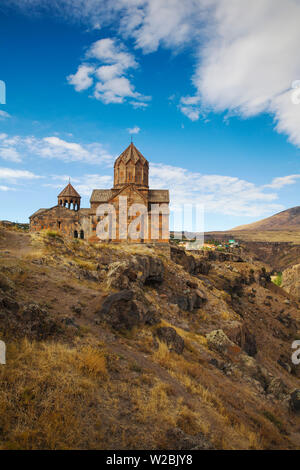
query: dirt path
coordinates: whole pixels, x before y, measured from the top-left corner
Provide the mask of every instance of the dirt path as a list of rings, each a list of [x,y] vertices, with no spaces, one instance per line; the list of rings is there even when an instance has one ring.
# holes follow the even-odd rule
[[[25,254],[26,254],[33,250],[31,243],[31,238],[29,233],[24,233],[9,231],[9,235],[6,234],[5,238],[0,237],[0,250],[3,252],[7,251],[15,257],[20,258]]]

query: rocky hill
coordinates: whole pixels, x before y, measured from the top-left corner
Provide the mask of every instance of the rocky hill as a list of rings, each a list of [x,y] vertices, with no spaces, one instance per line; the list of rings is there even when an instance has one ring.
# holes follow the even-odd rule
[[[0,449],[297,449],[300,444],[300,368],[291,362],[291,344],[299,335],[299,305],[293,297],[272,283],[264,264],[253,261],[240,250],[233,252],[205,252],[201,255],[190,255],[174,245],[171,249],[171,257],[149,246],[94,244],[79,240],[69,241],[54,232],[31,235],[18,228],[5,226],[0,229],[0,338],[7,344],[7,365],[0,365]]]
[[[282,231],[289,230],[300,230],[300,206],[299,206],[283,211],[272,216],[250,224],[235,227],[230,231],[254,230],[261,231],[278,230]]]

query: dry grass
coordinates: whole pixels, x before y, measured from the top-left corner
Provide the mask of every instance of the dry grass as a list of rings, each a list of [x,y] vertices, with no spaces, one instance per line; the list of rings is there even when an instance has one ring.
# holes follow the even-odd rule
[[[274,242],[291,242],[295,244],[300,244],[300,237],[299,230],[270,230],[266,231],[258,230],[246,230],[240,231],[236,230],[233,232],[235,238],[240,240],[249,241]],[[225,231],[224,234],[225,237]]]
[[[153,360],[168,370],[172,377],[178,381],[186,390],[190,394],[202,404],[199,408],[199,412],[195,411],[185,410],[187,423],[191,420],[198,423],[198,427],[206,436],[208,433],[211,440],[217,448],[228,449],[238,448],[253,449],[262,449],[267,441],[260,431],[254,427],[235,412],[230,412],[226,403],[233,390],[220,389],[211,379],[206,369],[198,363],[186,359],[184,356],[171,353],[165,343],[158,342],[159,347],[153,354]],[[206,420],[203,417],[203,411],[206,407],[208,414]],[[273,438],[278,440],[278,433],[272,431]],[[209,433],[211,427],[215,428],[215,432]],[[219,431],[216,433],[216,426]]]
[[[149,419],[157,421],[161,421],[163,415],[164,416],[163,420],[170,425],[174,425],[175,422],[174,417],[174,412],[176,415],[176,411],[174,409],[174,405],[171,401],[167,393],[167,386],[161,382],[157,382],[151,390],[146,394],[140,389],[137,390],[134,397],[134,403],[137,408],[137,412],[136,417],[140,422],[144,423],[149,421]]]
[[[91,414],[87,408],[89,403],[97,402],[99,388],[104,387],[107,374],[104,354],[89,346],[76,349],[62,344],[31,343],[24,339],[20,344],[8,345],[8,361],[7,366],[0,369],[1,384],[0,415],[0,426],[2,434],[0,449],[24,449],[43,448],[47,449],[70,448],[77,448],[83,445],[86,432],[89,437],[91,446],[96,445],[94,433],[89,429]]]
[[[153,255],[157,254],[153,247],[149,247],[145,244],[123,243],[111,243],[101,242],[103,243],[94,244],[98,249],[99,250],[108,249],[114,251],[129,254]]]
[[[207,348],[207,339],[200,334],[177,327],[163,320],[160,326],[171,326],[184,338],[185,346],[183,355],[172,354],[165,343],[159,342],[157,350],[153,351],[153,327],[134,328],[111,345],[112,349],[121,342],[124,349],[129,346],[131,355],[117,358],[104,350],[105,342],[101,345],[97,342],[94,323],[87,323],[80,326],[79,337],[69,339],[72,344],[23,342],[8,344],[8,365],[0,369],[0,449],[117,449],[168,448],[167,431],[177,426],[192,437],[200,432],[208,437],[217,449],[257,449],[280,446],[286,443],[280,422],[286,422],[279,412],[269,409],[263,414],[260,409],[262,397],[253,393],[251,386],[245,383],[242,373],[238,371],[229,377],[209,364],[209,357],[215,356]],[[75,263],[85,269],[94,269],[96,260],[103,254],[114,260],[122,257],[124,253],[147,253],[152,250],[146,246],[122,245],[94,244],[84,241],[70,241],[45,234],[33,234],[32,252],[26,253],[20,264],[21,271],[7,271],[10,277],[24,286],[27,281],[26,261],[47,255],[47,262],[59,264]],[[216,310],[216,321],[232,319],[220,299],[209,300],[210,308]],[[69,293],[80,281],[80,287],[92,288],[93,284],[87,280],[76,281],[66,274],[65,288]],[[194,314],[198,323],[211,322],[212,315],[204,310]],[[161,299],[148,287],[145,293],[157,308],[161,307]],[[145,366],[145,352],[149,366]],[[173,264],[169,259],[165,264]]]
[[[97,264],[90,261],[87,261],[83,259],[75,258],[74,257],[73,262],[74,262],[81,268],[85,269],[86,270],[95,271],[97,267]]]

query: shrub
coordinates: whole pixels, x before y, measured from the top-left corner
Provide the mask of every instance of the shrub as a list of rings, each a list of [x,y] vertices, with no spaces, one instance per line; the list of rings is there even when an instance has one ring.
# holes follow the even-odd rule
[[[280,287],[282,283],[282,273],[280,273],[282,272],[278,273],[276,277],[273,279],[272,280],[274,284]]]
[[[56,239],[58,238],[62,238],[62,236],[59,232],[52,230],[47,230],[46,232],[46,236],[50,238]]]

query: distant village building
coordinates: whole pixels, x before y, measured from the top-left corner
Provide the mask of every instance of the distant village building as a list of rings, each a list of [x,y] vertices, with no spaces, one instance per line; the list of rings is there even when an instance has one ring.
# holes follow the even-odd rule
[[[49,229],[58,231],[70,238],[87,239],[91,241],[98,241],[97,226],[103,219],[109,215],[109,206],[114,209],[117,217],[115,226],[109,223],[107,227],[107,239],[113,241],[151,242],[162,243],[169,241],[169,190],[149,189],[149,163],[132,142],[114,163],[114,185],[112,189],[94,189],[90,199],[90,208],[81,208],[81,196],[70,183],[65,188],[58,196],[58,203],[54,207],[46,209],[40,209],[30,217],[30,228],[31,232]],[[125,232],[123,223],[122,234],[120,227],[120,207],[124,207],[124,201],[126,201],[126,209]],[[148,213],[142,217],[140,224],[133,225],[136,219],[144,207]],[[128,235],[133,226],[137,233],[136,238],[132,239]],[[141,211],[134,212],[135,207],[141,207]]]

